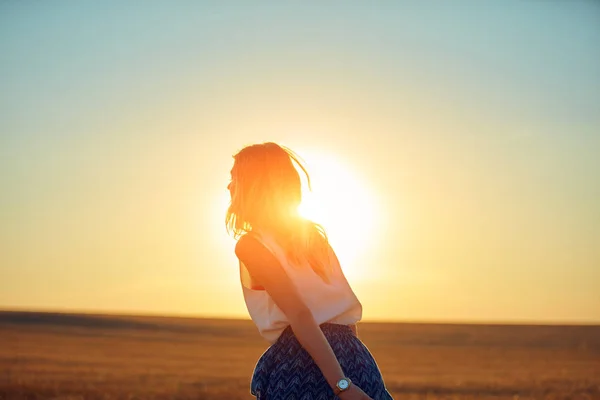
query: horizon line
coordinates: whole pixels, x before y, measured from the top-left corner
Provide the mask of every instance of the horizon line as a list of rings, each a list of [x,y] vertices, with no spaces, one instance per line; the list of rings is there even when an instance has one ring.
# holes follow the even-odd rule
[[[96,309],[92,310],[88,309],[40,308],[10,307],[0,307],[0,313],[20,312],[33,313],[60,314],[80,314],[102,316],[137,317],[194,319],[215,320],[246,321],[251,321],[250,317],[223,316],[206,314],[174,313],[104,310]],[[360,321],[359,323],[372,324],[409,324],[440,325],[475,325],[518,326],[600,326],[600,321],[558,321],[524,320],[469,320],[449,319],[445,320],[441,319],[371,319],[367,318]]]

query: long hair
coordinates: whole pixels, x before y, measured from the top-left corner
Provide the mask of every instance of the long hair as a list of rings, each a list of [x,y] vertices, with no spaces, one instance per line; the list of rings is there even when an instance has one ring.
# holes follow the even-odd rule
[[[326,262],[329,249],[328,239],[324,228],[319,224],[301,217],[298,212],[302,197],[300,176],[294,164],[298,166],[306,176],[310,190],[310,177],[299,156],[290,149],[272,142],[247,146],[234,155],[234,165],[231,172],[232,180],[230,184],[231,200],[226,216],[227,231],[237,239],[248,232],[263,230],[273,233],[276,240],[283,248],[288,258],[296,264],[305,259],[313,269],[324,281],[329,281],[329,263]]]

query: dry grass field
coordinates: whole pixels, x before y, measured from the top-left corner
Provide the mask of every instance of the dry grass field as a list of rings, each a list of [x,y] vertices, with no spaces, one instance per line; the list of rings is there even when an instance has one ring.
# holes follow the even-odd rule
[[[108,400],[127,399],[249,399],[249,378],[256,361],[267,346],[250,321],[34,313],[0,312],[0,399]],[[389,389],[396,399],[600,399],[600,326],[513,326],[408,324],[378,324],[364,323],[359,326],[359,335],[377,359]]]

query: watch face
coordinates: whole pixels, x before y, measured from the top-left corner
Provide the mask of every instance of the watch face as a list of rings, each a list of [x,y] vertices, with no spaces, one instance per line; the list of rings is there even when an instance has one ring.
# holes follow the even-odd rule
[[[338,382],[338,387],[342,390],[344,390],[348,388],[349,386],[349,382],[345,379],[343,379]]]

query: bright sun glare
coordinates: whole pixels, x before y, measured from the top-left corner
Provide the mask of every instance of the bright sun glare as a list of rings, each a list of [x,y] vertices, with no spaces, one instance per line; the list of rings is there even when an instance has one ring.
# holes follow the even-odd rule
[[[373,197],[367,188],[357,177],[349,167],[340,163],[333,155],[326,155],[313,152],[299,151],[298,153],[306,163],[307,170],[311,178],[312,192],[304,185],[303,200],[298,212],[305,217],[323,225],[328,233],[332,245],[348,278],[360,278],[364,272],[357,261],[358,257],[369,247],[376,235],[376,226],[377,208]]]

